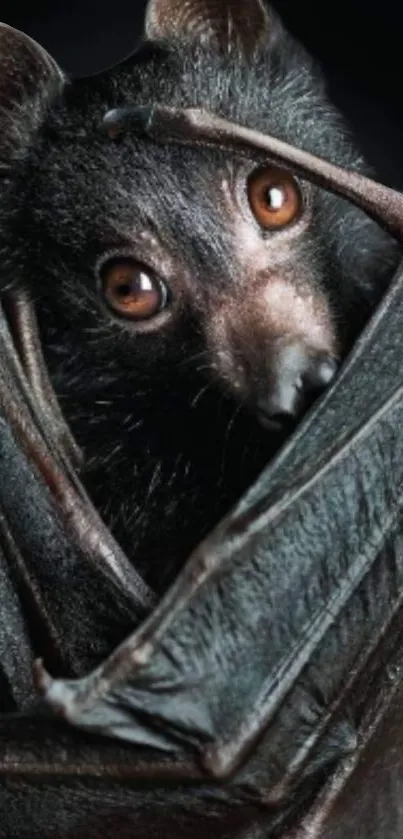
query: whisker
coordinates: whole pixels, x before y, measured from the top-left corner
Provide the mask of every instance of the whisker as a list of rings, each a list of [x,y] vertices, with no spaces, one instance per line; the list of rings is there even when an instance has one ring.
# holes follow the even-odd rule
[[[211,365],[207,364],[203,365],[197,366],[195,371],[199,373],[207,370],[207,371],[211,372]]]
[[[224,478],[224,472],[228,450],[229,439],[231,431],[233,430],[236,419],[239,415],[243,406],[243,401],[236,405],[236,406],[228,423],[224,439],[222,453],[220,474],[219,481],[219,485],[222,485]]]
[[[209,356],[209,352],[208,350],[204,350],[198,352],[191,356],[181,361],[181,366],[185,366],[188,364],[190,364],[199,359],[205,358]]]
[[[213,382],[208,382],[205,386],[200,389],[190,404],[192,409],[196,406],[196,405],[207,391],[207,390],[213,386]]]

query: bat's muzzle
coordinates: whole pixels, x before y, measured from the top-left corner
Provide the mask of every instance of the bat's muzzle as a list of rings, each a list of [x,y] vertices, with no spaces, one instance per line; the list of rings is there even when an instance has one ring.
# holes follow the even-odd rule
[[[256,405],[256,413],[262,425],[269,430],[276,431],[284,431],[291,427],[300,416],[330,383],[335,377],[338,365],[336,360],[328,354],[322,353],[310,354],[302,344],[292,344],[281,347],[274,359],[274,375],[268,395],[258,398]]]

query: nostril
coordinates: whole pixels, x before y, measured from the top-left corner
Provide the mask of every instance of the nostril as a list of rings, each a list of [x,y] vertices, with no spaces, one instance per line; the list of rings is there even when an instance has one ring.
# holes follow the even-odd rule
[[[337,373],[338,365],[335,359],[328,358],[326,361],[323,361],[318,370],[318,375],[321,382],[326,387],[333,379]]]
[[[336,375],[338,367],[338,363],[333,357],[321,355],[311,360],[309,365],[302,375],[303,388],[306,392],[315,391],[320,391],[324,389],[329,385]]]

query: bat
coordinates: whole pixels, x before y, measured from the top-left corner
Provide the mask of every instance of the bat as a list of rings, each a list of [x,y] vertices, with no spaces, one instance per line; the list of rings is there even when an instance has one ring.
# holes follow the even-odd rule
[[[399,399],[401,278],[399,273],[334,384],[255,485],[197,550],[156,609],[149,591],[100,522],[75,472],[80,456],[56,405],[41,354],[32,303],[18,287],[7,290],[2,328],[2,474],[9,476],[1,497],[3,561],[7,614],[2,627],[1,664],[9,705],[2,724],[5,835],[33,835],[33,827],[48,835],[96,836],[116,832],[148,836],[157,829],[165,835],[256,835],[336,835],[323,833],[348,782],[399,694]],[[346,172],[274,139],[198,111],[174,112],[156,107],[109,114],[103,125],[114,134],[124,128],[173,141],[241,147],[250,155],[269,156],[307,178],[354,201],[401,240],[401,196],[353,172]],[[36,663],[36,685],[43,697],[35,712],[30,711],[28,666],[39,650],[53,674],[64,670],[69,678],[53,679]],[[107,657],[104,652],[111,640],[111,614],[118,624],[130,619],[139,628]],[[379,836],[395,835],[399,809],[399,787],[388,797]],[[106,658],[90,675],[74,681],[70,677],[88,671],[90,660]],[[79,733],[47,716],[49,710],[74,724]],[[31,822],[15,816],[22,801]],[[355,805],[351,825],[365,824]],[[57,784],[59,809],[51,812]],[[46,56],[42,69],[54,79]],[[375,829],[367,814],[366,835]],[[368,773],[362,780],[374,796]],[[86,737],[88,730],[111,738]],[[11,712],[27,702],[25,714]],[[16,655],[22,660],[16,679]]]

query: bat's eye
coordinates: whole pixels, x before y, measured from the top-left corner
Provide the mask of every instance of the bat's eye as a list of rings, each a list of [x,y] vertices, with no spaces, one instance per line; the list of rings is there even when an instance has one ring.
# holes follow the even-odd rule
[[[101,270],[102,289],[107,304],[120,316],[136,321],[140,321],[152,318],[164,308],[167,302],[167,288],[150,269],[130,258],[117,258],[107,262]]]
[[[302,210],[303,202],[300,190],[292,174],[284,170],[269,166],[264,166],[254,171],[248,181],[248,198],[253,213],[260,226],[267,230],[278,230],[295,221],[299,216]]]

